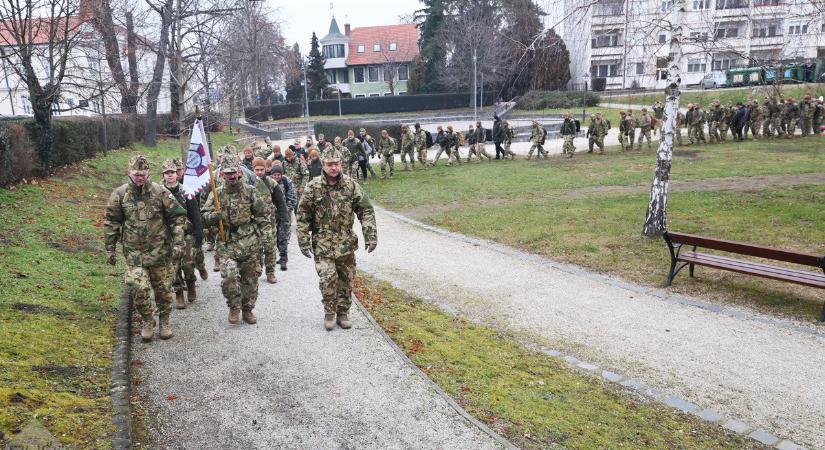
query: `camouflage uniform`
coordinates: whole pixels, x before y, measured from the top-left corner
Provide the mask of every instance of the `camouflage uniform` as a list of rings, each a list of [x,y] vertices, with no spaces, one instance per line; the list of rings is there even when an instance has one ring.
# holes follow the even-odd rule
[[[404,125],[402,128],[401,147],[401,160],[405,171],[410,170],[410,166],[411,164],[413,171],[415,167],[414,153],[415,147],[415,136],[408,126]],[[408,166],[407,159],[408,157],[410,161]]]
[[[358,247],[358,239],[353,230],[354,215],[359,219],[368,251],[373,251],[377,243],[377,227],[373,208],[367,195],[351,178],[341,174],[333,185],[323,176],[314,179],[307,185],[304,198],[298,207],[297,226],[298,243],[303,254],[308,257],[314,255],[325,314],[325,325],[329,331],[334,325],[332,318],[337,314],[339,323],[344,329],[349,327],[347,314],[351,305],[352,285],[356,269],[355,252]],[[324,164],[341,158],[337,151],[326,150],[323,156]]]
[[[288,243],[291,238],[291,226],[292,218],[291,211],[297,211],[297,207],[299,202],[294,184],[288,176],[283,175],[277,185],[285,198],[286,207],[287,213],[277,218],[277,246],[281,260],[288,261]],[[285,263],[281,268],[285,271]]]
[[[562,123],[560,133],[563,138],[563,144],[562,153],[566,155],[568,158],[572,158],[575,151],[574,143],[573,143],[576,133],[576,126],[574,121],[568,114],[565,118],[564,122]]]
[[[604,153],[604,137],[607,133],[607,129],[605,121],[599,116],[593,114],[591,117],[591,121],[586,134],[588,138],[588,153],[593,153],[594,145],[599,148],[599,154]]]
[[[811,101],[810,95],[805,95],[804,99],[799,105],[800,124],[802,136],[806,137],[811,134],[812,130],[815,106]]]
[[[823,115],[825,115],[825,111],[823,109],[823,102],[817,99],[814,106],[813,127],[813,131],[816,136],[822,133],[821,128],[823,124]]]
[[[303,192],[304,187],[308,182],[310,178],[308,169],[306,163],[297,156],[293,156],[292,160],[285,158],[285,159],[282,165],[284,171],[284,175],[288,176],[294,183],[296,190],[296,194],[299,200]]]
[[[639,118],[638,119],[638,123],[640,130],[637,150],[640,150],[643,142],[646,138],[647,142],[647,147],[649,151],[651,148],[651,130],[652,122],[651,118],[647,113],[647,111],[643,109]]]
[[[664,113],[664,106],[660,102],[656,102],[652,108],[654,114],[653,115],[656,120],[656,125],[654,130],[654,134],[658,129],[658,132],[661,136],[662,125],[663,127]]]
[[[367,134],[365,128],[360,128],[359,133],[359,140],[362,142],[362,146],[364,150],[365,158],[365,166],[366,170],[372,178],[376,178],[376,174],[371,166],[370,160],[376,155],[376,142],[374,138]]]
[[[435,141],[439,148],[436,153],[432,163],[433,166],[435,166],[440,158],[442,153],[446,153],[447,161],[447,165],[450,166],[451,164],[450,138],[446,132],[439,126]]]
[[[196,293],[195,288],[196,279],[195,272],[194,248],[196,242],[200,245],[202,238],[202,224],[200,218],[200,213],[197,200],[185,198],[180,183],[170,187],[164,180],[163,185],[187,211],[187,219],[184,231],[185,248],[181,256],[172,262],[174,279],[172,289],[182,301],[184,289],[189,291],[189,301],[194,301]],[[178,166],[173,160],[167,160],[162,164],[161,172],[176,171]],[[186,306],[182,303],[178,303],[179,309]],[[196,232],[199,228],[201,232]]]
[[[748,124],[749,129],[750,129],[754,139],[758,139],[760,136],[762,116],[762,111],[759,106],[758,101],[755,100],[751,102],[750,109],[750,116]]]
[[[513,140],[515,137],[515,132],[513,128],[509,127],[509,123],[505,120],[502,125],[503,137],[503,144],[504,152],[502,158],[511,157],[511,160],[514,160],[516,155],[510,148]]]
[[[692,134],[696,143],[706,143],[704,132],[704,125],[706,121],[706,115],[704,111],[700,109],[699,105],[695,105],[694,110],[691,121]]]
[[[284,195],[278,196],[277,187],[275,181],[269,177],[265,176],[262,178],[256,178],[254,186],[262,201],[264,213],[270,217],[270,226],[276,217],[288,217],[288,206],[284,200]],[[275,249],[272,243],[275,242],[275,230],[271,226],[268,231],[269,235],[261,237],[261,241],[270,243],[261,246],[262,253],[265,271],[268,281],[272,283],[277,281],[274,274],[276,261],[275,256]]]
[[[674,123],[674,130],[673,130],[676,141],[679,146],[683,146],[681,129],[683,124],[685,120],[685,115],[680,111],[676,114],[676,119]]]
[[[114,265],[117,242],[121,243],[127,266],[125,277],[125,283],[133,297],[134,306],[146,323],[153,323],[153,314],[157,311],[162,320],[168,317],[173,299],[172,286],[173,275],[171,262],[176,254],[181,254],[185,245],[184,234],[186,223],[186,211],[169,191],[160,185],[147,180],[143,186],[137,186],[131,179],[127,183],[115,189],[109,197],[105,212],[104,228],[105,246],[110,263]],[[137,171],[149,171],[149,166],[144,156],[134,156],[130,162],[129,169]],[[150,297],[154,293],[154,306]]]
[[[490,163],[492,161],[492,157],[487,153],[485,148],[486,138],[486,130],[479,124],[477,124],[474,133],[473,140],[475,145],[471,148],[473,149],[468,155],[467,161],[469,164],[472,154],[475,154],[479,161],[483,161],[482,157],[486,157]]]
[[[728,103],[723,109],[722,119],[720,121],[718,131],[719,129],[720,140],[722,143],[726,142],[728,133],[733,116],[735,112],[731,103]]]
[[[361,158],[365,158],[365,155],[361,141],[355,137],[351,138],[348,137],[341,142],[350,154],[350,160],[349,164],[350,170],[348,173],[352,178],[360,178],[361,176],[358,165]]]
[[[635,140],[636,134],[636,129],[639,125],[637,120],[633,115],[632,111],[628,111],[627,116],[628,123],[627,130],[627,138],[629,143],[628,147],[631,151],[634,147]]]
[[[428,164],[427,157],[428,146],[427,148],[426,130],[416,127],[416,131],[414,133],[414,146],[416,150],[418,162],[421,164],[422,168],[427,168]]]
[[[533,121],[532,125],[530,141],[532,143],[527,155],[527,160],[531,159],[533,152],[537,150],[537,159],[544,155],[545,159],[549,153],[543,149],[543,144],[546,138],[546,131],[542,128],[538,122]]]
[[[618,138],[622,151],[627,150],[627,146],[628,136],[629,130],[633,127],[632,123],[632,119],[630,119],[624,111],[620,111],[620,115],[619,134]]]
[[[795,134],[796,125],[799,118],[799,108],[793,99],[789,99],[786,103],[787,107],[787,111],[785,119],[785,124],[786,134],[785,134],[787,138],[792,138]]]
[[[265,201],[254,187],[248,185],[241,180],[233,185],[225,181],[217,190],[217,196],[220,201],[221,210],[215,211],[213,193],[202,209],[203,220],[208,225],[215,225],[222,219],[227,240],[218,242],[216,251],[221,257],[220,269],[222,277],[221,288],[231,312],[241,309],[245,312],[251,312],[255,305],[258,294],[258,278],[261,273],[259,256],[261,245],[272,246],[272,229],[269,214],[265,207]],[[227,155],[222,167],[222,173],[240,172],[237,161],[234,157]]]
[[[772,126],[773,122],[773,116],[775,112],[774,108],[771,102],[768,98],[765,98],[763,104],[762,129],[762,136],[766,138],[771,137],[773,134]]]
[[[381,159],[380,165],[381,179],[386,179],[385,170],[388,166],[389,177],[392,178],[394,171],[394,153],[396,149],[396,140],[389,136],[385,137],[382,136],[379,140],[376,150],[379,154]]]
[[[710,106],[708,113],[708,135],[710,143],[721,143],[721,138],[719,134],[719,125],[723,116],[723,110],[717,102],[713,102]]]
[[[342,170],[344,174],[351,177],[352,164],[351,166],[352,155],[348,148],[341,143],[335,143],[334,147],[342,156]]]

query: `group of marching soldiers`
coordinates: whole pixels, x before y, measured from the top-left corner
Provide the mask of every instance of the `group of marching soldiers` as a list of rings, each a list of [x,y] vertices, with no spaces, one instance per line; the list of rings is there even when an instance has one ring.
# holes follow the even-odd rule
[[[706,111],[699,103],[687,103],[686,112],[678,111],[674,132],[675,140],[678,145],[683,145],[682,128],[686,128],[688,144],[727,142],[729,130],[734,141],[747,140],[749,132],[753,139],[776,138],[792,138],[798,128],[803,137],[821,134],[825,116],[825,109],[822,98],[814,100],[810,94],[806,94],[798,102],[793,98],[766,96],[761,105],[757,99],[742,103],[722,105],[719,100],[713,100]],[[634,117],[633,111],[620,111],[620,127],[619,140],[623,150],[632,149],[636,138],[636,128],[640,129],[638,145],[639,150],[643,140],[647,139],[648,148],[650,148],[650,134],[661,130],[664,118],[664,108],[660,101],[652,106],[653,114],[649,115],[646,108],[642,108],[639,116]]]

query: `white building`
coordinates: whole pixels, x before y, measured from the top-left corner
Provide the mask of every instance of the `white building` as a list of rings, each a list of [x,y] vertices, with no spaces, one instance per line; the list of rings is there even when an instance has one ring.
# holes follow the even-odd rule
[[[731,68],[778,62],[803,61],[816,58],[825,58],[825,24],[822,3],[817,0],[685,0],[686,10],[683,16],[683,55],[681,69],[683,84],[698,84],[705,75],[714,71],[722,72]],[[592,0],[564,0],[563,14],[555,14],[561,24],[557,30],[564,40],[571,57],[571,83],[580,86],[596,77],[607,78],[607,89],[663,87],[668,60],[674,13],[674,0],[599,0],[593,4]],[[544,0],[544,9],[552,11],[555,2]]]

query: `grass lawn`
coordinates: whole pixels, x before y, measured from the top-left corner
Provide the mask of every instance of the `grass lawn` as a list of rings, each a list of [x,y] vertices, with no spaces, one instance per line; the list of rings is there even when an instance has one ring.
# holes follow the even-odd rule
[[[512,338],[488,327],[477,325],[445,313],[434,306],[366,276],[358,275],[355,292],[359,299],[411,360],[468,412],[521,448],[532,449],[557,448],[613,448],[688,449],[763,448],[760,444],[725,431],[720,427],[680,413],[592,376],[581,374],[567,368],[561,360],[528,350]]]
[[[724,104],[730,102],[734,104],[756,98],[761,102],[766,93],[772,92],[772,86],[758,86],[741,89],[724,89],[708,91],[703,90],[684,92],[680,99],[680,104],[694,103],[698,102],[703,106],[707,107],[711,101],[718,99]],[[657,101],[664,103],[665,98],[662,92],[655,91],[643,92],[643,93],[612,97],[603,97],[602,102],[606,103],[629,104],[636,104],[650,106]],[[782,92],[785,97],[792,97],[798,100],[805,94],[810,93],[813,97],[825,96],[825,84],[805,84],[803,85],[783,85]]]
[[[497,241],[554,259],[580,265],[650,286],[662,285],[670,259],[663,240],[640,237],[656,155],[651,152],[618,153],[614,147],[604,156],[580,154],[570,161],[557,157],[541,163],[522,161],[443,167],[423,172],[399,172],[391,182],[370,183],[366,187],[375,203],[440,227]],[[673,184],[668,206],[669,229],[825,255],[825,184],[771,187],[771,182],[793,183],[800,174],[824,173],[825,143],[820,137],[787,141],[750,142],[688,147],[676,150],[671,173]],[[815,321],[825,296],[818,290],[698,267],[696,280],[680,274],[671,289],[724,302],[740,303],[772,313]],[[747,177],[768,176],[769,180],[755,183],[752,179],[718,180],[723,177]]]
[[[166,140],[152,150],[135,143],[134,149],[115,151],[60,171],[50,179],[0,190],[0,348],[0,430],[9,438],[33,418],[37,418],[61,443],[84,448],[109,448],[108,434],[113,431],[109,388],[114,320],[125,268],[121,258],[117,267],[106,266],[102,232],[103,210],[111,190],[124,182],[127,163],[132,154],[139,151],[147,155],[154,169],[152,179],[159,182],[158,169],[163,159],[177,155],[177,141]],[[213,133],[215,145],[227,143],[232,137],[222,133]]]

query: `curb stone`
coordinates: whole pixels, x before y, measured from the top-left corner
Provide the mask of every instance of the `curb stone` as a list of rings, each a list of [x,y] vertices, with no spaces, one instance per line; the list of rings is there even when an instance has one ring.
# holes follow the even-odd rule
[[[514,450],[519,448],[472,416],[468,413],[459,405],[416,365],[415,365],[376,321],[365,307],[360,302],[353,294],[352,298],[353,302],[364,315],[372,326],[401,358],[418,376],[422,378],[427,385],[450,405],[459,415],[503,446],[505,448]]]
[[[123,449],[127,450],[132,447],[131,434],[131,406],[130,402],[131,386],[131,319],[132,299],[125,283],[122,288],[120,302],[118,306],[112,357],[111,386],[110,392],[112,401],[112,422],[117,427],[112,436],[112,448],[119,450]]]
[[[409,225],[476,246],[484,246],[488,249],[509,255],[513,255],[545,266],[635,292],[653,296],[661,300],[691,306],[721,314],[773,325],[799,333],[825,337],[825,332],[789,320],[772,318],[747,311],[708,303],[704,301],[677,294],[673,294],[664,289],[648,288],[637,286],[621,280],[590,272],[580,267],[570,264],[559,263],[546,258],[483,239],[473,237],[435,227],[383,208],[375,207],[378,211]],[[645,386],[643,382],[604,370],[598,372],[599,366],[583,361],[572,355],[568,355],[554,349],[540,347],[539,351],[551,357],[561,358],[574,370],[596,376],[638,392],[661,403],[685,413],[698,417],[709,422],[721,423],[722,427],[745,437],[767,445],[776,445],[776,448],[789,449],[806,449],[792,441],[779,438],[770,433],[734,419],[727,419],[714,410],[703,408],[677,396],[672,396],[662,390]],[[442,303],[435,299],[426,299],[440,308]],[[521,342],[525,347],[536,348],[533,344]],[[391,340],[376,323],[375,324],[386,338]],[[455,312],[446,311],[453,315],[459,315]],[[610,374],[610,378],[604,375],[605,371]],[[428,380],[432,383],[425,374],[421,373]],[[380,274],[372,273],[380,278]]]

